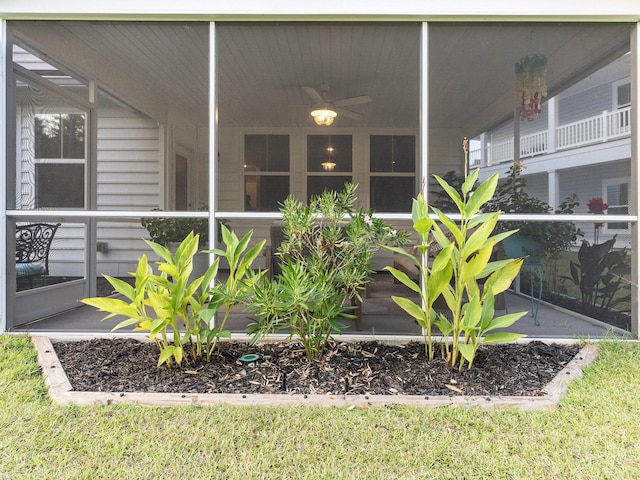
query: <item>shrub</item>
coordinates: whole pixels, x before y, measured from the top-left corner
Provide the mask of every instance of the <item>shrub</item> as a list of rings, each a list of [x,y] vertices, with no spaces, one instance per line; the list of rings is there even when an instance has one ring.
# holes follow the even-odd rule
[[[265,279],[257,288],[248,308],[259,317],[249,330],[255,343],[264,334],[283,329],[291,329],[291,335],[300,339],[308,358],[317,358],[325,347],[334,332],[339,333],[344,326],[337,320],[351,317],[347,303],[352,300],[362,302],[361,294],[369,283],[373,272],[371,265],[374,254],[384,244],[405,244],[409,233],[396,231],[374,216],[374,211],[355,210],[357,185],[348,182],[340,193],[326,190],[321,194],[311,198],[308,206],[289,195],[282,207],[284,239],[277,252],[282,272],[274,276],[273,280]]]

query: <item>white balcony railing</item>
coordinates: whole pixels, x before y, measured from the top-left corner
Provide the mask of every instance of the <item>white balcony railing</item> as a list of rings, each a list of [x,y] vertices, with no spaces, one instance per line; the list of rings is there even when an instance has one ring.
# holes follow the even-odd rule
[[[626,137],[630,135],[630,106],[616,111],[605,111],[600,115],[556,127],[555,131],[547,130],[520,137],[520,158],[526,158],[576,148]],[[491,165],[514,161],[514,141],[511,139],[506,141],[488,146],[486,164]],[[474,167],[482,166],[481,149],[469,151],[469,164]],[[555,148],[550,147],[549,134],[554,135],[555,143]]]

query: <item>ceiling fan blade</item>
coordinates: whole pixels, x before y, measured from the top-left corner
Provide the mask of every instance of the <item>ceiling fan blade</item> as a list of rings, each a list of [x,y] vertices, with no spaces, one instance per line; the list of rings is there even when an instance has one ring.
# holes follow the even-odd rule
[[[335,109],[338,114],[354,120],[359,120],[363,118],[363,115],[359,113],[348,110],[346,110],[341,108],[337,108]]]
[[[305,93],[317,103],[326,101],[324,99],[318,92],[315,88],[311,87],[303,86],[302,88]]]
[[[360,95],[362,96],[351,97],[338,100],[332,103],[337,106],[342,106],[357,105],[371,102],[372,98],[367,95]]]

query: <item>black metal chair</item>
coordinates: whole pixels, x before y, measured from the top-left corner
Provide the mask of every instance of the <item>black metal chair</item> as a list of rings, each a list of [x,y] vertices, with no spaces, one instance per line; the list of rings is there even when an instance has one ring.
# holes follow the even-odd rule
[[[33,282],[35,278],[41,277],[43,281],[43,285],[46,285],[46,279],[49,273],[49,253],[52,242],[60,223],[55,224],[41,223],[34,223],[32,224],[22,225],[16,226],[15,243],[16,241],[16,273],[18,282],[27,282],[32,289],[34,285]]]

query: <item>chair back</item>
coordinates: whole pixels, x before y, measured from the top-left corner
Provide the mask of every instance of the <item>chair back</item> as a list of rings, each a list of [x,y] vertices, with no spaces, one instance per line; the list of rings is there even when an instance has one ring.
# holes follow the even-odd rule
[[[40,262],[44,262],[45,269],[44,273],[48,275],[48,258],[51,245],[56,232],[60,224],[36,223],[23,225],[16,226],[16,232],[15,236],[16,246],[16,263],[22,263],[26,264]]]
[[[502,242],[507,258],[519,258],[524,257],[523,265],[540,265],[544,252],[543,252],[539,243],[533,239],[516,234],[506,237]]]

